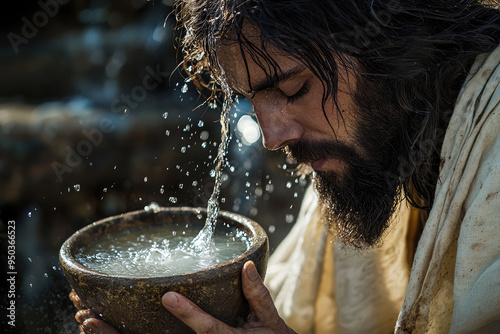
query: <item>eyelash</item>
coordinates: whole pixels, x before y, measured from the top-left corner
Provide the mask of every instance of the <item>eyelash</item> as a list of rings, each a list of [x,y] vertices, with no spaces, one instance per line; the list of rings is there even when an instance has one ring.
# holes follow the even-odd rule
[[[298,90],[298,92],[291,96],[285,95],[287,99],[287,103],[293,104],[306,95],[309,91],[309,83],[307,80],[302,87]]]

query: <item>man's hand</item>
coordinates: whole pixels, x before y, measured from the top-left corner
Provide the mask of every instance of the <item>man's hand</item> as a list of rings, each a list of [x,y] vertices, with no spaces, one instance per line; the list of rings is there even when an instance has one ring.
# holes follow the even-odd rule
[[[242,272],[242,286],[244,294],[250,305],[251,313],[245,326],[241,328],[233,328],[207,314],[193,303],[178,293],[172,292],[166,293],[162,298],[162,303],[171,313],[182,321],[196,332],[208,334],[251,333],[290,333],[294,333],[279,316],[268,290],[257,272],[254,263],[250,261],[244,264]],[[120,334],[117,330],[103,321],[96,318],[94,313],[85,309],[81,301],[73,290],[70,294],[70,298],[79,310],[75,317],[80,324],[80,333],[93,334]]]

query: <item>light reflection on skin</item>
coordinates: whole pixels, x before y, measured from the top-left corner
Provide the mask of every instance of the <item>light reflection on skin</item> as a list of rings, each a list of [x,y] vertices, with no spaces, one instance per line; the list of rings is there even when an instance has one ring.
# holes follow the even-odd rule
[[[227,82],[235,92],[242,95],[251,102],[263,136],[263,146],[270,150],[276,150],[303,140],[311,141],[336,140],[352,147],[363,157],[362,150],[357,147],[354,136],[355,128],[355,119],[353,113],[354,106],[351,88],[355,86],[355,78],[340,66],[339,70],[338,92],[336,96],[337,106],[330,96],[324,105],[328,121],[323,112],[322,98],[324,88],[319,78],[309,69],[272,46],[268,46],[268,51],[279,66],[281,71],[277,74],[279,82],[274,84],[266,80],[266,75],[263,69],[246,54],[251,87],[250,87],[244,60],[239,45],[233,42],[228,42],[221,45],[218,50],[219,63],[224,70]],[[311,163],[312,168],[319,171],[332,171],[341,177],[344,173],[344,162],[340,159],[322,159]],[[246,37],[255,44],[260,45],[260,39],[250,25],[246,25],[243,30]]]

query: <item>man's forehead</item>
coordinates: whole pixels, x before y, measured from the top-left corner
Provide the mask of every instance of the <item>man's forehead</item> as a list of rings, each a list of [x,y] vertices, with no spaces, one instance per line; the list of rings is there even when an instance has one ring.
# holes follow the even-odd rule
[[[249,94],[271,78],[280,77],[281,74],[292,71],[297,72],[297,68],[304,68],[297,61],[280,51],[272,50],[267,50],[266,55],[269,59],[254,54],[250,55],[248,51],[243,51],[239,44],[233,43],[229,45],[224,45],[218,48],[218,58],[225,75],[225,79],[231,88],[238,92]]]
[[[239,64],[233,56],[231,59],[227,59],[227,57],[223,56],[219,56],[220,59],[219,62],[224,72],[224,79],[230,87],[234,90],[242,92],[249,90],[248,83],[248,75],[242,62],[240,67],[236,64]]]
[[[216,48],[217,57],[220,65],[224,71],[225,79],[229,85],[237,91],[242,92],[250,92],[257,82],[262,82],[267,78],[272,77],[279,73],[284,68],[291,58],[288,54],[262,39],[261,31],[251,21],[243,20],[242,27],[238,38],[235,33],[230,33],[220,40]]]
[[[230,87],[239,92],[246,92],[250,91],[250,80],[255,81],[265,77],[265,73],[252,59],[248,53],[245,54],[245,59],[242,53],[242,49],[238,43],[233,43],[230,45],[224,45],[218,48],[217,56],[219,60],[219,63],[224,72],[225,78]]]

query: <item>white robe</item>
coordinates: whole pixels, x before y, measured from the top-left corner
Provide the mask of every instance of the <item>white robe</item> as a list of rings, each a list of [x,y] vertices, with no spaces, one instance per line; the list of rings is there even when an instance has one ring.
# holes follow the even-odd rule
[[[313,189],[307,190],[296,224],[270,258],[266,280],[279,312],[287,324],[299,333],[392,333],[396,326],[396,333],[500,333],[500,194],[500,125],[499,121],[500,103],[500,47],[491,53],[479,56],[473,66],[459,96],[444,139],[441,156],[444,160],[433,206],[419,242],[411,272],[407,260],[407,235],[410,209],[405,202],[400,205],[384,244],[379,248],[361,253],[343,249],[340,245],[331,243],[327,227],[322,224],[316,196]]]

